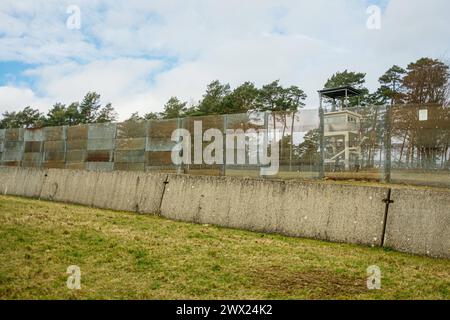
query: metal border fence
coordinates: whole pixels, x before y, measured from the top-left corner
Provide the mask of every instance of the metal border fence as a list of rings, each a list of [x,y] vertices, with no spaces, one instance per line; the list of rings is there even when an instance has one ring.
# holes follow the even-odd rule
[[[184,129],[190,132],[193,146],[195,122],[201,122],[202,135],[209,129],[218,129],[225,137],[237,129],[245,132],[264,130],[268,141],[277,141],[279,152],[279,169],[277,174],[264,178],[354,180],[388,182],[450,187],[450,108],[431,104],[423,105],[361,106],[341,110],[313,109],[303,109],[293,112],[260,112],[254,111],[246,113],[145,121],[54,127],[31,129],[16,128],[0,130],[0,165],[18,167],[61,168],[109,171],[116,170],[176,172],[180,173],[258,177],[262,175],[261,161],[251,163],[252,152],[249,141],[233,150],[233,155],[239,151],[245,154],[245,163],[230,162],[225,158],[221,164],[173,164],[171,154],[176,142],[171,140],[174,129]],[[209,143],[201,141],[203,147]]]

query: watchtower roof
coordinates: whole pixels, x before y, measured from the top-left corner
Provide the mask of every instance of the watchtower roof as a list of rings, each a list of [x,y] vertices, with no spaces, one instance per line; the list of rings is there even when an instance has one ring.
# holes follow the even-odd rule
[[[361,95],[361,91],[350,86],[344,86],[342,87],[330,88],[326,88],[318,91],[321,96],[323,96],[334,99],[338,98],[342,98],[356,96]]]

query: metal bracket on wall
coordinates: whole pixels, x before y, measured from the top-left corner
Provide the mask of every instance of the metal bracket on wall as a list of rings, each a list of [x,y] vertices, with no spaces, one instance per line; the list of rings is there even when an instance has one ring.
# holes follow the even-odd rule
[[[163,188],[161,197],[158,209],[158,215],[162,215],[161,214],[162,205],[166,189],[167,184],[169,184],[169,175],[166,175],[166,177],[163,183]]]
[[[382,241],[381,246],[384,247],[386,230],[387,221],[387,217],[389,212],[389,205],[395,202],[391,199],[391,193],[392,189],[389,188],[387,193],[387,197],[381,201],[384,203],[385,203],[385,210],[383,224]]]

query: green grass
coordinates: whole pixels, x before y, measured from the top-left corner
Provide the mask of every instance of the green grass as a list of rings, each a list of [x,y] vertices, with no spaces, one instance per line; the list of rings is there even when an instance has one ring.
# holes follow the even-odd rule
[[[450,299],[450,261],[404,254],[384,249],[293,238],[170,221],[156,216],[102,210],[80,206],[10,197],[0,196],[0,299],[291,299]],[[382,272],[382,289],[369,291],[366,286],[366,268],[371,265],[378,265]],[[66,285],[68,265],[78,265],[81,269],[81,290],[69,290]]]

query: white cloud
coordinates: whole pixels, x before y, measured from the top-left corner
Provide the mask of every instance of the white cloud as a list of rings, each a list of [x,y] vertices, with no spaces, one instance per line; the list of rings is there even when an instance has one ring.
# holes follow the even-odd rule
[[[38,91],[43,93],[54,101],[59,101],[65,103],[69,103],[73,101],[79,101],[88,91],[94,91],[101,94],[103,103],[113,102],[116,109],[121,115],[127,115],[131,113],[136,109],[142,110],[148,106],[151,99],[146,104],[142,97],[150,98],[146,93],[150,90],[149,77],[164,65],[160,61],[154,60],[121,58],[112,60],[99,60],[86,64],[66,63],[55,66],[45,66],[26,71],[25,74],[39,79],[37,85]]]
[[[2,112],[5,111],[13,112],[14,111],[19,111],[26,106],[31,106],[40,108],[43,111],[50,102],[50,100],[44,98],[40,98],[35,95],[32,89],[12,86],[0,86],[0,109]]]

